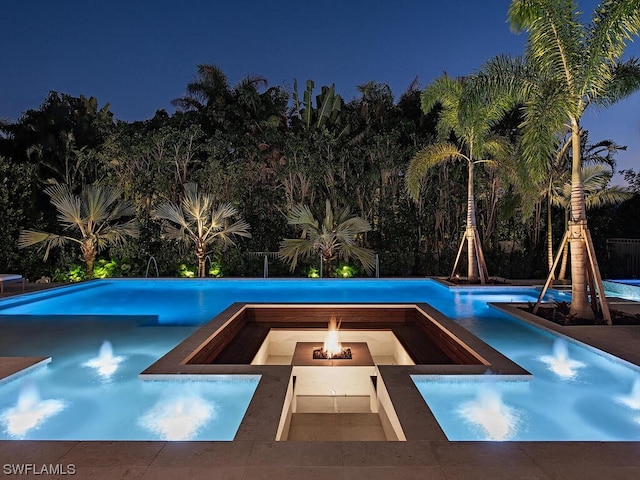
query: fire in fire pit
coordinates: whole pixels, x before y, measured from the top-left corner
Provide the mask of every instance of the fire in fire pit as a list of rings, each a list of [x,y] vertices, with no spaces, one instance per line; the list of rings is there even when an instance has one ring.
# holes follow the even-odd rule
[[[332,315],[329,320],[328,331],[323,347],[319,349],[315,349],[313,352],[313,359],[352,359],[351,351],[349,348],[343,349],[339,341],[338,331],[341,324],[337,322],[335,315]]]

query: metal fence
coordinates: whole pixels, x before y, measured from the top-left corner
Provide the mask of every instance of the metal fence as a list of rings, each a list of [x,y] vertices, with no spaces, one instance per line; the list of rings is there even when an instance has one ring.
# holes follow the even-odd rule
[[[606,276],[610,278],[635,278],[640,277],[640,239],[612,238],[606,240],[607,250],[607,261]]]

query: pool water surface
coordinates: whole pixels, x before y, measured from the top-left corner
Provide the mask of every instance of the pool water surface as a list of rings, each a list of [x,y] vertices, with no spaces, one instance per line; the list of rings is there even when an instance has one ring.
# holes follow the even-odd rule
[[[415,384],[450,440],[640,440],[640,372],[632,366],[612,359],[578,343],[559,341],[557,336],[524,323],[489,306],[486,302],[517,302],[536,301],[539,291],[532,288],[508,287],[448,288],[432,280],[226,280],[104,280],[0,300],[0,356],[50,356],[54,359],[46,368],[0,387],[0,438],[97,440],[178,439],[217,440],[232,439],[260,379],[256,378],[226,378],[186,384],[175,382],[143,382],[136,375],[233,302],[428,303],[534,374],[530,382],[500,382],[490,375],[474,381],[414,377]],[[55,413],[38,425],[19,434],[9,426],[7,415],[19,407],[20,390],[28,391],[36,384],[40,403]],[[95,357],[106,339],[112,346],[112,357],[121,358],[116,372],[105,378],[85,364]],[[184,427],[170,418],[195,418],[190,428]],[[166,415],[165,426],[154,424],[152,419]],[[36,401],[22,401],[24,409]],[[558,369],[556,363],[568,364]]]

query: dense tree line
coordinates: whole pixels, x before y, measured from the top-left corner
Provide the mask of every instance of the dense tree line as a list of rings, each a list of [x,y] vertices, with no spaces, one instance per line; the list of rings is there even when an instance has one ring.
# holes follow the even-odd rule
[[[100,107],[96,99],[51,92],[38,109],[26,111],[17,122],[2,122],[0,142],[0,178],[4,184],[0,196],[0,264],[4,271],[19,271],[34,279],[44,276],[63,280],[78,270],[78,252],[68,245],[52,251],[47,260],[33,248],[17,251],[20,229],[56,231],[64,235],[47,192],[48,185],[65,184],[71,194],[79,194],[88,184],[117,188],[134,208],[140,231],[139,237],[102,251],[96,261],[110,266],[112,275],[144,275],[150,256],[156,259],[161,275],[174,275],[197,264],[193,252],[179,244],[168,243],[156,215],[158,207],[169,202],[177,204],[183,199],[185,184],[194,183],[216,203],[231,205],[250,226],[251,237],[238,240],[231,248],[214,251],[207,261],[228,276],[262,276],[263,254],[277,251],[283,239],[300,234],[287,221],[298,205],[306,205],[321,219],[327,203],[335,212],[347,207],[372,227],[359,237],[360,244],[378,253],[381,276],[448,275],[467,224],[468,164],[447,161],[426,170],[412,200],[404,184],[410,161],[419,152],[442,141],[437,121],[446,106],[434,100],[424,114],[420,87],[416,80],[397,99],[387,85],[371,82],[358,86],[358,95],[346,103],[333,85],[317,88],[311,80],[290,90],[278,85],[269,87],[265,79],[249,76],[232,86],[221,69],[211,65],[200,65],[184,96],[175,100],[176,113],[159,110],[151,119],[132,122],[117,121],[107,104]],[[502,161],[479,164],[475,170],[475,220],[490,275],[509,277],[544,277],[547,272],[545,231],[563,232],[565,219],[562,204],[550,203],[550,215],[544,215],[550,198],[542,194],[530,201],[517,183],[517,148],[522,115],[517,105],[482,134],[513,146],[501,149]],[[638,226],[628,218],[635,212],[624,204],[594,210],[593,235],[606,274],[605,237],[621,235],[638,237]],[[317,259],[300,259],[293,275],[306,276],[320,265]],[[270,257],[270,275],[291,275],[287,265]],[[456,144],[456,131],[449,134],[447,146]],[[635,171],[626,174],[637,187]],[[614,156],[607,157],[613,173]],[[352,265],[363,276],[364,268]]]

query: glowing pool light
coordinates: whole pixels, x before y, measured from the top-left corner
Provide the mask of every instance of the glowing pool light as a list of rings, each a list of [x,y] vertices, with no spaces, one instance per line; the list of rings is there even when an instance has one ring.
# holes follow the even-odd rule
[[[539,357],[541,361],[545,363],[552,372],[564,379],[573,379],[577,374],[577,369],[583,367],[584,363],[569,358],[567,343],[563,338],[557,338],[553,345],[553,355],[544,355]]]
[[[164,399],[155,404],[153,408],[140,418],[140,425],[158,435],[163,439],[172,441],[191,440],[197,435],[198,430],[215,416],[214,406],[197,395],[186,395],[171,399]]]
[[[39,392],[35,383],[31,381],[27,381],[21,387],[16,406],[5,410],[0,416],[0,422],[4,424],[9,435],[16,437],[22,437],[31,430],[39,426],[50,417],[56,414],[65,408],[65,403],[59,400],[52,399],[46,400],[41,400]]]
[[[475,399],[464,404],[459,409],[459,414],[468,422],[480,427],[484,432],[487,440],[502,441],[507,440],[515,435],[518,422],[518,418],[514,409],[504,404],[499,393],[494,387],[487,385],[482,385]]]
[[[83,366],[87,367],[94,368],[101,377],[107,379],[113,375],[117,369],[119,365],[125,358],[121,356],[114,356],[112,345],[109,341],[104,341],[100,347],[98,356],[84,363]]]
[[[636,410],[640,410],[640,377],[634,381],[634,382],[630,395],[623,395],[617,397],[617,401],[627,406],[632,409]],[[640,416],[635,419],[640,423]]]

